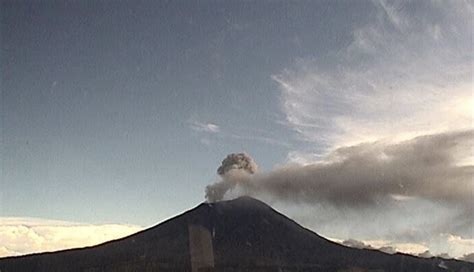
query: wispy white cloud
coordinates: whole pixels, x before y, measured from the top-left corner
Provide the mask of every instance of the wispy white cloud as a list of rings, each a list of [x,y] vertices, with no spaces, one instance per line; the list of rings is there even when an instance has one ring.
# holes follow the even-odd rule
[[[284,141],[276,139],[271,137],[254,135],[245,135],[233,134],[229,134],[229,137],[235,139],[242,140],[255,141],[260,142],[271,145],[274,145],[286,147],[292,146],[288,143]]]
[[[253,128],[251,132],[248,128],[233,128],[223,129],[218,125],[214,123],[209,122],[205,123],[191,119],[188,122],[189,126],[192,130],[200,133],[200,136],[205,136],[200,139],[201,143],[208,146],[211,145],[212,141],[210,137],[212,135],[216,137],[213,139],[229,139],[258,142],[270,145],[288,147],[291,145],[287,142],[264,134],[268,134],[268,132],[263,130]]]
[[[209,123],[204,123],[197,121],[189,121],[190,127],[192,130],[200,132],[215,133],[221,132],[220,131],[220,127],[217,125],[213,123],[207,122]]]
[[[406,139],[414,136],[445,131],[471,128],[474,105],[472,91],[472,71],[473,55],[471,26],[473,6],[467,1],[457,1],[448,6],[435,1],[403,3],[389,3],[385,1],[374,1],[374,11],[372,23],[356,27],[353,31],[353,41],[346,48],[323,63],[315,59],[299,59],[292,67],[272,76],[273,80],[278,83],[281,91],[281,107],[286,116],[286,124],[295,131],[300,139],[330,149],[335,147],[388,138],[398,140]],[[409,7],[405,5],[422,5],[422,7]],[[308,158],[300,151],[303,160]],[[293,152],[293,160],[301,159],[295,157]]]
[[[288,162],[305,165],[305,170],[317,167],[327,167],[326,159],[339,150],[353,150],[376,143],[386,147],[403,145],[406,140],[419,136],[448,133],[455,131],[473,131],[474,102],[472,90],[474,53],[472,41],[472,17],[474,6],[470,1],[456,1],[447,5],[441,1],[390,2],[382,0],[372,1],[373,11],[368,23],[354,27],[352,34],[352,42],[345,48],[322,60],[317,58],[299,59],[291,66],[272,76],[279,87],[281,108],[286,118],[284,122],[295,134],[302,144],[300,149],[292,150],[288,153]],[[460,257],[473,251],[470,243],[472,238],[471,202],[473,157],[471,141],[461,148],[450,150],[444,155],[453,159],[453,168],[467,170],[464,180],[465,203],[460,205],[445,205],[442,197],[430,198],[432,209],[439,222],[427,222],[425,215],[419,215],[420,223],[414,216],[422,211],[419,205],[420,199],[407,199],[405,195],[395,193],[390,195],[396,206],[383,210],[385,222],[388,214],[404,211],[411,221],[402,222],[400,216],[389,221],[395,225],[389,228],[391,233],[384,233],[376,229],[365,237],[373,237],[363,241],[374,247],[392,247],[403,252],[422,253],[429,249],[434,254],[448,253],[452,256]],[[455,179],[446,178],[451,172],[441,167],[435,167],[429,170],[440,170],[430,182],[438,178],[446,185],[444,192],[459,190]],[[379,189],[388,172],[384,170],[372,185],[364,186],[350,175],[347,183],[366,192],[373,192]],[[329,232],[348,215],[344,209],[344,217],[334,219],[334,212],[327,216]],[[365,220],[360,222],[361,227],[350,231],[377,228]],[[373,167],[376,163],[363,161],[361,156],[354,159],[363,166]],[[467,237],[455,236],[442,236],[445,231],[463,233]],[[376,171],[359,168],[354,171],[359,174],[375,173]],[[390,159],[382,152],[377,159],[390,164]],[[431,183],[421,193],[432,193],[435,187]],[[320,191],[333,187],[326,185],[319,187],[312,183],[314,189]],[[376,236],[390,242],[373,244]],[[335,235],[349,231],[336,227]],[[320,211],[319,216],[329,214],[327,207]],[[440,151],[440,145],[433,145],[433,150]],[[401,181],[406,181],[408,176],[400,176]],[[406,167],[390,169],[396,172]],[[413,226],[418,229],[413,232],[409,229]],[[307,191],[303,191],[302,196],[308,196]],[[413,192],[413,187],[405,190]],[[346,194],[349,198],[356,195]]]
[[[134,233],[143,229],[142,227],[134,225],[116,224],[87,224],[35,218],[7,217],[0,217],[0,257],[21,255],[40,252],[51,251],[80,247],[91,246],[107,241],[123,237]]]

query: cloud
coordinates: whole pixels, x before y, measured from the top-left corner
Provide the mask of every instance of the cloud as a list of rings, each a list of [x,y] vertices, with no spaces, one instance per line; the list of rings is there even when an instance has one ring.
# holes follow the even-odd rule
[[[211,123],[203,123],[196,121],[189,121],[190,127],[192,130],[200,132],[213,133],[218,133],[220,132],[220,128],[218,125]]]
[[[352,33],[352,42],[344,49],[322,60],[316,58],[306,59],[298,59],[293,66],[273,75],[272,79],[278,84],[280,91],[281,108],[286,117],[285,123],[295,131],[299,139],[327,151],[337,147],[384,139],[402,140],[420,135],[472,128],[472,117],[474,106],[472,92],[472,69],[473,55],[471,26],[473,6],[469,1],[458,1],[448,6],[436,1],[389,3],[385,1],[374,1],[373,11],[368,11],[369,23],[355,27]],[[292,160],[300,160],[294,155],[299,153],[303,159],[308,158],[305,153],[313,153],[310,146],[302,150],[294,150]]]
[[[423,252],[418,254],[418,257],[426,258],[430,258],[433,257],[433,256],[429,250],[427,250]]]
[[[443,234],[443,236],[447,237],[447,241],[454,244],[461,245],[468,248],[474,248],[474,239],[466,239],[456,235],[448,234]]]
[[[390,254],[395,254],[397,251],[394,247],[390,246],[384,246],[378,249],[379,250],[385,253]]]
[[[365,240],[363,241],[354,239],[350,239],[344,240],[341,244],[351,247],[355,248],[364,249],[373,249],[381,251],[388,254],[394,254],[398,252],[406,253],[411,254],[416,254],[426,249],[426,246],[421,244],[411,243],[398,243],[393,241],[381,240]]]
[[[436,246],[434,245],[428,245],[420,243],[404,243],[395,241],[385,240],[359,240],[351,238],[344,240],[332,238],[329,238],[330,240],[343,245],[350,247],[362,249],[373,249],[381,251],[390,254],[394,254],[398,252],[410,254],[415,255],[422,258],[430,258],[435,256],[441,258],[448,259],[453,258],[450,256],[460,256],[456,259],[472,262],[474,262],[474,253],[470,253],[460,254],[456,255],[452,253],[440,252],[434,255],[429,248],[429,246]],[[444,240],[444,242],[449,244],[449,239]],[[445,235],[444,238],[449,238],[450,235]]]
[[[424,258],[438,257],[445,258],[452,258],[453,255],[459,259],[474,262],[474,253],[472,253],[473,246],[472,243],[472,239],[462,239],[451,234],[443,234],[438,237],[437,241],[404,242],[402,241],[378,239],[380,240],[366,239],[359,239],[350,238],[345,240],[334,238],[330,238],[330,240],[350,247],[365,249],[376,249],[389,254],[393,254],[397,252],[405,253],[415,255]],[[456,237],[455,240],[463,240],[463,245],[453,244],[452,237]]]
[[[447,253],[441,253],[436,256],[437,257],[446,259],[450,259],[452,257]]]
[[[418,254],[427,250],[427,246],[423,244],[417,243],[407,243],[391,242],[391,246],[398,252],[401,252],[411,254]]]
[[[432,243],[433,245],[440,244],[439,248],[443,248],[445,252],[447,252],[452,256],[462,256],[473,251],[474,247],[474,238],[467,238],[456,235],[449,233],[442,233],[436,238],[438,239],[433,239]],[[471,217],[470,221],[471,223],[470,228],[472,232],[473,220]]]
[[[472,253],[466,254],[461,257],[460,260],[462,260],[474,263],[474,252]]]
[[[35,218],[0,217],[0,239],[1,243],[0,250],[0,257],[21,255],[40,252],[51,251],[80,247],[91,246],[107,241],[123,237],[134,233],[143,229],[142,227],[133,225],[115,224],[86,224]]]
[[[342,244],[346,246],[355,248],[364,249],[368,248],[372,249],[372,247],[368,245],[367,246],[364,242],[357,240],[353,239],[343,240]]]
[[[472,250],[474,247],[472,244],[472,239],[464,239],[451,234],[441,234],[435,239],[429,239],[422,241],[405,242],[401,240],[379,239],[356,239],[352,238],[346,239],[329,238],[333,241],[350,247],[366,249],[376,249],[391,254],[398,252],[406,253],[416,255],[425,258],[430,258],[434,256],[445,258],[455,257],[461,260],[469,260],[473,261],[474,254]],[[463,240],[461,245],[457,243],[453,243],[452,238],[456,236],[455,240]]]
[[[270,137],[264,136],[252,135],[248,134],[244,135],[234,134],[228,134],[229,137],[235,139],[240,140],[255,141],[270,145],[280,146],[284,147],[288,147],[292,146],[288,142]]]
[[[292,145],[284,140],[272,137],[272,135],[269,135],[268,131],[261,129],[251,129],[253,130],[231,127],[226,130],[220,126],[216,124],[212,123],[204,123],[191,119],[187,121],[187,122],[192,130],[200,133],[200,136],[206,136],[200,139],[200,142],[205,145],[210,145],[212,141],[209,137],[215,136],[214,140],[215,139],[229,139],[258,142],[270,145],[286,147],[290,147]]]

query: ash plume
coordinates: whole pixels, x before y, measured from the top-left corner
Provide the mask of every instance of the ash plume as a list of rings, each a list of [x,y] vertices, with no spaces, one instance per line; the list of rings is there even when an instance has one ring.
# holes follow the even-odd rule
[[[362,207],[375,206],[388,201],[403,201],[407,199],[419,198],[438,202],[442,202],[468,209],[473,203],[472,193],[474,167],[472,163],[472,145],[474,137],[474,130],[462,131],[421,136],[404,142],[394,143],[374,142],[339,148],[330,153],[323,161],[310,165],[287,165],[262,174],[256,173],[257,165],[246,153],[231,154],[224,160],[218,170],[222,180],[206,188],[206,196],[209,201],[217,201],[223,199],[225,193],[237,186],[241,187],[247,194],[255,196],[266,195],[276,199],[290,202],[314,204],[325,203],[338,207]],[[467,156],[468,161],[459,158],[459,154]]]
[[[217,169],[217,173],[221,176],[223,176],[227,173],[232,170],[242,170],[247,172],[251,174],[253,174],[258,170],[258,166],[257,165],[254,161],[248,154],[244,153],[234,153],[230,154],[222,161],[221,166]]]
[[[251,175],[257,172],[258,168],[257,164],[254,161],[248,154],[244,153],[232,153],[227,156],[222,162],[220,167],[217,170],[217,174],[220,174],[221,180],[213,184],[206,187],[206,199],[210,202],[214,202],[219,201],[223,199],[226,192],[233,189],[239,183],[245,182],[249,180]]]
[[[265,193],[278,199],[292,202],[319,203],[326,203],[334,206],[357,207],[377,206],[381,203],[389,201],[418,198],[469,208],[473,203],[472,195],[474,167],[472,160],[472,150],[474,135],[474,130],[464,131],[421,136],[407,141],[396,143],[375,142],[339,148],[330,153],[326,159],[321,162],[310,165],[300,166],[291,165],[278,168],[268,173],[255,176],[248,182],[242,185],[247,186],[251,193]]]

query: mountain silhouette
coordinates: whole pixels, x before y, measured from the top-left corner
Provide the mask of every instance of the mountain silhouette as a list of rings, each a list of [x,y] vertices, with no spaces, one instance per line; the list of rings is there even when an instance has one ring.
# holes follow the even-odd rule
[[[258,200],[248,197],[242,197],[234,200],[211,203],[203,203],[195,208],[153,227],[121,239],[115,240],[91,247],[5,258],[0,258],[0,272],[37,272],[76,271],[87,272],[110,271],[251,271],[416,271],[422,272],[435,271],[474,271],[474,264],[460,261],[437,258],[425,259],[399,253],[391,255],[374,250],[350,248],[330,241],[305,228]]]

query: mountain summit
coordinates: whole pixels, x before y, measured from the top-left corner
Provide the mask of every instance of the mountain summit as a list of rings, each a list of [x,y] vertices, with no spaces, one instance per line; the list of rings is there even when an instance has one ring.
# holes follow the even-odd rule
[[[305,228],[258,200],[248,197],[242,197],[234,200],[211,203],[203,203],[195,208],[155,226],[127,237],[91,247],[0,259],[0,272],[20,272],[91,271],[234,271],[419,271],[474,271],[474,264],[453,260],[446,260],[438,258],[424,259],[404,254],[391,255],[374,250],[349,248],[330,241]]]

